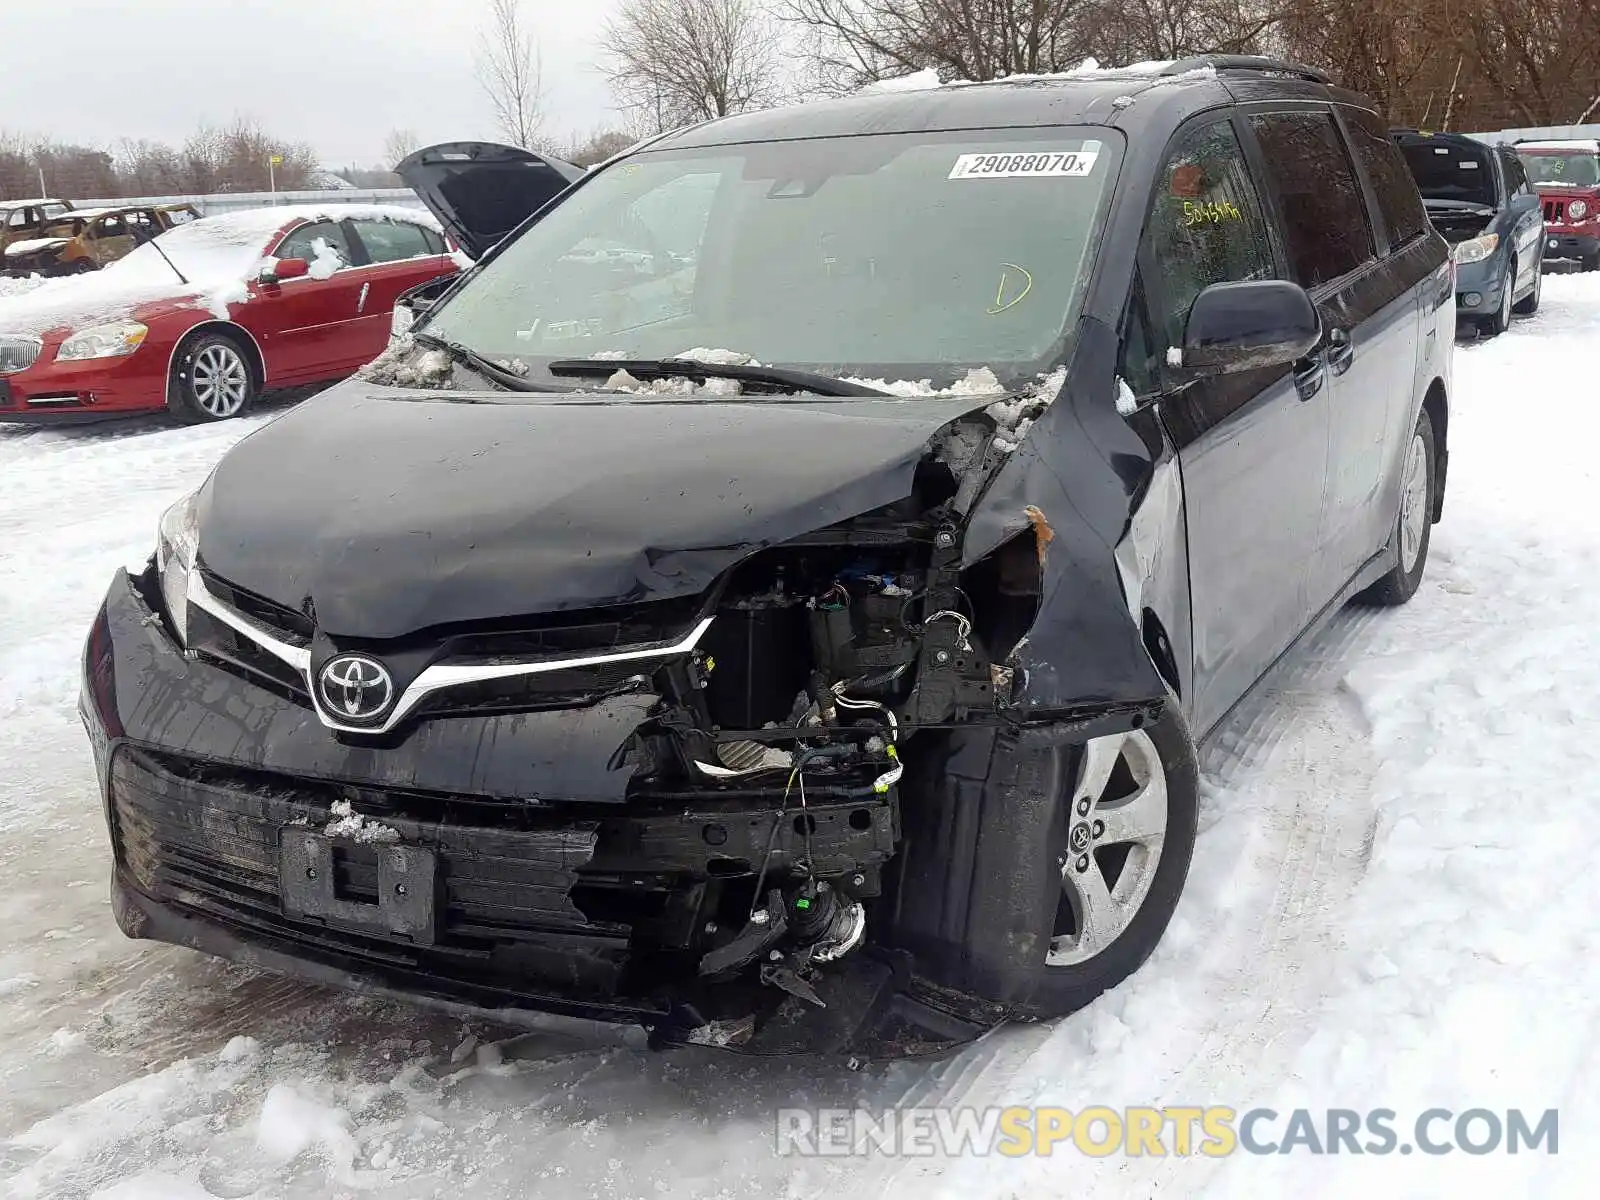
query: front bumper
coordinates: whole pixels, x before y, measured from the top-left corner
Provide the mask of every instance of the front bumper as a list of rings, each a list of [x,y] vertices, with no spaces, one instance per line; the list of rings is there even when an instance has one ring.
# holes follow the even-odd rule
[[[722,872],[739,871],[772,846],[779,862],[806,852],[806,838],[770,797],[634,804],[612,768],[619,739],[641,718],[637,696],[583,710],[424,721],[398,740],[357,745],[327,730],[306,706],[178,650],[135,580],[119,571],[87,641],[80,707],[94,750],[114,855],[113,905],[124,933],[183,945],[311,979],[491,1010],[520,1009],[647,1025],[664,1041],[685,1040],[731,1021],[760,1020],[745,1050],[865,1050],[880,1043],[879,1028],[916,1029],[919,1047],[966,1041],[995,1023],[920,1000],[907,956],[865,948],[833,965],[819,988],[829,1005],[821,1010],[770,988],[735,983],[700,984],[689,949],[706,920],[705,889]],[[820,873],[857,872],[869,894],[898,843],[896,798],[892,795],[815,798],[809,849]],[[428,889],[428,921],[399,920],[385,902],[387,855],[398,849],[427,859],[426,875],[404,877]],[[304,863],[290,847],[308,841],[319,848],[336,905],[304,905]],[[343,798],[388,831],[379,838],[325,836],[333,805]]]
[[[1506,261],[1503,255],[1497,254],[1483,261],[1456,266],[1456,295],[1458,320],[1465,322],[1494,315],[1500,308],[1505,277]]]
[[[1600,230],[1596,230],[1592,222],[1582,233],[1573,227],[1547,225],[1544,234],[1544,259],[1547,264],[1561,260],[1574,260],[1582,262],[1593,262],[1600,258]]]
[[[47,344],[38,362],[22,371],[0,376],[0,423],[76,423],[165,409],[167,368],[164,356],[152,348],[143,348],[126,357],[63,363],[54,360],[56,345]]]

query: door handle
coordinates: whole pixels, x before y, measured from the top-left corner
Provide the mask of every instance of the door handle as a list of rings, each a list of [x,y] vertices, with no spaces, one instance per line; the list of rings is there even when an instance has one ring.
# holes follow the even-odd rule
[[[1354,347],[1348,331],[1341,329],[1335,329],[1330,332],[1328,337],[1327,360],[1329,367],[1335,375],[1341,375],[1348,371],[1353,363]]]
[[[1296,389],[1302,402],[1309,401],[1320,392],[1325,381],[1326,367],[1321,355],[1314,355],[1295,364],[1293,376]]]
[[[363,314],[370,287],[370,282],[364,282],[361,289],[358,302],[358,315]]]

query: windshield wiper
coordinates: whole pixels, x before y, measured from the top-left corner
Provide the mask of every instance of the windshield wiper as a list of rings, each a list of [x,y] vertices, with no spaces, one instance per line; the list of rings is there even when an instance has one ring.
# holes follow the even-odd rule
[[[158,243],[159,238],[149,240],[147,244],[153,247],[177,276],[182,285],[189,286],[190,282]]]
[[[486,358],[477,352],[463,345],[423,332],[412,334],[416,343],[437,349],[447,354],[455,361],[468,367],[477,373],[509,390],[523,392],[533,392],[541,390],[537,385]]]
[[[622,370],[639,380],[683,378],[702,384],[709,379],[728,379],[786,392],[805,392],[828,397],[886,397],[890,394],[861,384],[818,373],[788,368],[750,365],[709,363],[683,358],[657,359],[573,359],[552,361],[547,368],[552,375],[608,378]]]

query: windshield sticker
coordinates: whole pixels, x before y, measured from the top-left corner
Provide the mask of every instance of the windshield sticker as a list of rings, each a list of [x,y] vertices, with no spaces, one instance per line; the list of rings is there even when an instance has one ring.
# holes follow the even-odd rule
[[[1089,143],[1080,151],[1021,153],[973,153],[959,156],[947,177],[950,180],[991,178],[1060,178],[1083,177],[1091,174],[1098,156],[1099,143]]]

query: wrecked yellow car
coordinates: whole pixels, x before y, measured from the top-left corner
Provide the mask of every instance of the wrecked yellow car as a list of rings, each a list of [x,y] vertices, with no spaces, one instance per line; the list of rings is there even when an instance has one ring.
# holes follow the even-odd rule
[[[63,212],[50,221],[34,237],[13,241],[4,248],[5,272],[11,275],[62,275],[96,270],[127,255],[135,248],[174,226],[201,218],[198,210],[191,204],[86,209]]]

